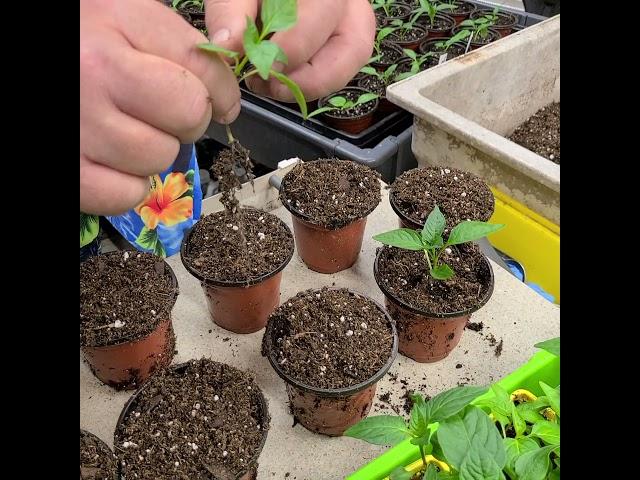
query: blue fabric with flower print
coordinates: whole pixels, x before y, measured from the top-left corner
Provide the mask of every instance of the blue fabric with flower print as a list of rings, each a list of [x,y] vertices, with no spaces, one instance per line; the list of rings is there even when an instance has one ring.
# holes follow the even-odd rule
[[[185,230],[191,228],[201,215],[202,195],[195,145],[181,145],[177,159],[167,170],[150,178],[150,190],[143,202],[133,209],[119,216],[106,216],[108,220],[136,249],[165,257],[172,256],[179,251]]]

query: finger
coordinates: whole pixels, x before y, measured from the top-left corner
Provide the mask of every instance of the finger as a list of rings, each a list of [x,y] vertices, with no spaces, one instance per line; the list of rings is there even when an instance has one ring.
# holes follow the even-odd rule
[[[212,55],[198,49],[197,45],[208,41],[202,33],[193,28],[180,17],[155,0],[148,2],[113,2],[115,22],[127,40],[135,49],[148,54],[160,57],[182,66],[200,79],[208,92],[212,106],[214,119],[222,123],[229,123],[234,120],[239,112],[240,93],[236,78],[226,63],[217,55]]]
[[[205,4],[205,9],[207,30],[212,42],[230,50],[243,52],[242,43],[243,34],[246,28],[246,16],[255,19],[258,11],[258,0],[207,0]]]
[[[129,175],[91,161],[86,156],[80,155],[80,210],[86,213],[100,215],[116,215],[121,214],[134,207],[144,200],[149,188],[149,178]]]
[[[310,60],[287,74],[294,81],[299,85],[308,100],[315,99],[336,91],[345,86],[361,67],[366,64],[372,53],[375,30],[375,17],[368,3],[358,0],[352,0],[347,3],[342,20],[335,33],[327,42]],[[281,101],[292,102],[294,98],[290,91],[274,78],[266,82],[251,76],[247,81],[247,86],[255,92]]]

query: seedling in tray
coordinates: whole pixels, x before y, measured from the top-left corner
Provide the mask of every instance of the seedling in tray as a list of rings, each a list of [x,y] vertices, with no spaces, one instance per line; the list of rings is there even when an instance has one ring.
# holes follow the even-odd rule
[[[386,86],[396,81],[396,72],[398,65],[394,64],[387,68],[384,72],[378,72],[375,68],[368,66],[363,67],[360,71],[361,72],[376,78],[385,86]]]
[[[471,33],[468,29],[464,29],[455,34],[454,36],[444,41],[437,42],[434,44],[436,48],[443,52],[447,52],[452,45],[458,42],[465,40]]]
[[[370,60],[370,62],[375,59],[377,61],[381,56],[381,51],[382,43],[387,36],[396,31],[397,27],[385,27],[377,31],[376,37],[374,43],[374,50],[377,56]]]
[[[365,104],[378,98],[378,95],[374,93],[363,93],[354,101],[350,100],[343,96],[334,96],[328,99],[330,106],[322,107],[310,113],[307,117],[308,118],[324,113],[338,110],[343,112],[354,108],[360,105]]]
[[[413,11],[414,15],[411,22],[414,22],[424,14],[426,14],[430,21],[430,26],[433,27],[435,20],[436,15],[441,12],[454,10],[458,7],[454,4],[450,4],[430,2],[427,0],[420,0],[420,6]]]
[[[495,225],[477,221],[464,221],[453,227],[445,243],[442,236],[446,225],[446,221],[437,204],[429,215],[421,232],[406,228],[402,228],[376,235],[374,239],[384,244],[408,250],[423,251],[429,270],[430,275],[436,280],[447,280],[454,276],[454,272],[449,265],[441,262],[440,257],[449,247],[474,241],[487,236],[502,229],[505,225],[499,224]]]
[[[409,71],[398,74],[394,79],[394,81],[399,81],[413,76],[421,71],[423,64],[431,58],[437,56],[437,54],[433,52],[428,52],[419,56],[415,51],[408,49],[404,49],[403,51],[407,57],[411,59],[410,67]]]
[[[395,6],[396,0],[373,0],[372,5],[373,11],[377,10],[382,9],[385,13],[386,16],[390,16],[391,12],[391,7]]]
[[[460,23],[460,26],[465,29],[461,31],[470,31],[472,37],[478,37],[484,40],[489,34],[489,28],[496,24],[499,9],[496,7],[492,12],[475,19],[467,19]]]

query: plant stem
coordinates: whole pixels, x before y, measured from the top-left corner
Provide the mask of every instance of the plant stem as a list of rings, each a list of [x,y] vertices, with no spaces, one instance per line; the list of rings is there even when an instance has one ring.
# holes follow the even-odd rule
[[[238,64],[237,65],[234,70],[234,74],[237,78],[240,74],[240,73],[248,61],[248,56],[245,55],[240,63]]]
[[[235,140],[235,139],[231,131],[230,126],[229,124],[226,124],[225,127],[229,144],[231,145]]]
[[[242,82],[242,81],[251,76],[257,73],[258,73],[257,69],[255,70],[251,70],[251,71],[247,73],[238,80],[238,83]]]
[[[424,447],[423,445],[419,445],[419,448],[423,463],[425,467],[425,471],[426,471],[427,465],[426,457],[424,451]]]
[[[425,257],[429,266],[429,271],[431,271],[433,267],[432,266],[429,256],[429,253],[426,249],[425,252]]]

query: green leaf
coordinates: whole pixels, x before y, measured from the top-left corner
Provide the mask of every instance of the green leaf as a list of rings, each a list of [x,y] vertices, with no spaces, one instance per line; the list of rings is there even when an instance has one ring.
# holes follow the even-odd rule
[[[448,390],[433,397],[426,405],[426,415],[428,423],[441,422],[463,410],[470,402],[487,391],[487,387],[469,386],[459,386]]]
[[[375,100],[378,98],[378,94],[369,92],[361,95],[358,98],[354,105],[355,106],[367,103],[368,102]]]
[[[550,445],[560,445],[560,425],[556,423],[545,420],[541,420],[534,424],[531,431],[530,436],[536,437],[541,439],[545,444]]]
[[[382,243],[388,245],[408,250],[418,251],[424,248],[421,238],[417,231],[405,228],[404,228],[382,233],[374,236],[373,239]]]
[[[547,446],[523,453],[515,462],[515,470],[518,480],[545,480],[550,467],[550,461],[549,456],[551,452],[555,447],[553,446]]]
[[[393,74],[396,70],[398,65],[396,64],[394,64],[392,65],[386,69],[383,75],[386,79],[387,78],[393,75]]]
[[[488,407],[495,420],[499,422],[503,430],[503,432],[507,425],[511,423],[512,403],[508,392],[498,384],[495,384],[490,387],[495,396],[481,400],[476,404],[481,407]]]
[[[471,479],[475,480],[486,479],[500,479],[501,472],[506,462],[506,454],[500,434],[487,414],[471,404],[462,412],[449,418],[440,424],[437,431],[437,438],[448,464],[460,471],[460,479]]]
[[[412,479],[414,474],[410,472],[406,471],[404,467],[401,466],[394,469],[389,476],[389,480],[410,480]]]
[[[286,86],[292,93],[299,107],[304,119],[309,118],[307,114],[307,105],[306,100],[302,91],[298,84],[284,74],[273,70],[271,70],[271,74],[278,80]]]
[[[541,381],[539,383],[545,394],[549,402],[550,406],[556,413],[559,418],[560,416],[560,395],[559,386],[555,389],[554,389],[545,383]]]
[[[376,37],[376,41],[378,44],[384,40],[387,36],[396,30],[396,28],[390,27],[385,27],[381,29],[380,29]]]
[[[331,97],[328,101],[328,103],[335,107],[339,108],[343,108],[347,103],[348,101],[345,97],[341,96],[333,96],[335,97]]]
[[[447,280],[451,278],[454,274],[453,270],[446,264],[440,264],[430,269],[430,273],[433,278],[437,280]]]
[[[263,0],[261,8],[261,19],[263,27],[262,32],[262,39],[268,34],[274,32],[286,30],[292,27],[297,21],[297,4],[296,0]]]
[[[430,213],[421,232],[422,239],[429,245],[433,245],[438,237],[442,235],[446,226],[446,221],[444,216],[436,204],[434,208]]]
[[[278,52],[276,56],[275,60],[284,64],[288,64],[288,58],[283,50],[278,46]]]
[[[373,67],[367,66],[365,66],[359,70],[361,71],[359,72],[364,73],[373,76],[379,76],[379,72],[375,69]]]
[[[135,241],[135,243],[145,249],[154,251],[156,248],[156,244],[158,240],[158,235],[155,229],[151,230],[146,227],[143,227]]]
[[[547,477],[547,480],[560,480],[560,470],[561,469],[557,468],[553,470],[552,470]]]
[[[268,40],[260,41],[259,33],[254,21],[249,17],[247,17],[247,27],[243,36],[243,43],[246,54],[250,61],[256,68],[260,76],[263,80],[267,80],[273,64],[281,50],[278,45]]]
[[[155,242],[155,247],[153,253],[158,256],[163,258],[167,256],[166,251],[162,243],[159,239]]]
[[[524,420],[519,414],[516,408],[516,404],[510,403],[511,407],[511,414],[512,424],[516,434],[516,438],[521,437],[525,432],[527,426]]]
[[[555,338],[551,339],[533,345],[537,348],[545,350],[559,357],[560,355],[560,336]]]
[[[394,79],[394,81],[398,81],[403,80],[407,78],[409,78],[415,75],[416,73],[412,71],[408,71],[410,72],[404,72],[397,75]]]
[[[186,182],[190,185],[193,185],[194,181],[195,172],[194,169],[191,169],[186,172],[185,173],[185,178]]]
[[[438,473],[437,469],[433,463],[429,463],[426,468],[424,473],[423,480],[437,480],[438,478]]]
[[[421,394],[414,394],[410,396],[412,402],[412,406],[410,414],[409,429],[414,437],[421,437],[429,432],[428,426],[430,422],[428,416],[427,405]]]
[[[539,449],[539,445],[534,439],[527,437],[522,437],[518,438],[504,438],[503,441],[506,453],[506,462],[503,470],[512,478],[516,478],[515,471],[515,463],[522,454],[527,452]]]
[[[311,118],[318,115],[329,111],[333,111],[336,110],[336,107],[323,107],[318,109],[317,109],[310,113],[306,116],[306,119]]]
[[[346,430],[343,435],[360,439],[372,444],[385,446],[394,445],[411,436],[406,426],[405,422],[401,417],[388,415],[379,415],[365,418],[355,425]]]
[[[204,51],[210,52],[219,53],[226,56],[230,58],[237,58],[239,55],[239,53],[234,51],[229,50],[215,44],[211,43],[202,43],[197,45],[198,48]]]
[[[99,231],[99,220],[97,216],[87,214],[80,212],[80,248],[81,248],[92,242],[98,235]]]
[[[403,49],[404,54],[408,57],[414,60],[415,60],[417,56],[416,52],[410,49]]]
[[[474,221],[463,221],[453,228],[448,238],[447,245],[454,245],[461,244],[477,240],[481,238],[485,237],[502,229],[506,225],[500,224],[489,224],[484,222]]]

